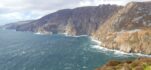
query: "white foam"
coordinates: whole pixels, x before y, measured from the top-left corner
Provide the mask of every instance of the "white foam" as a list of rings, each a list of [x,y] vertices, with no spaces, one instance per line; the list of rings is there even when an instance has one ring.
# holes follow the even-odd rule
[[[70,37],[85,37],[89,35],[70,35],[65,33],[61,33],[64,35]]]
[[[52,33],[45,33],[37,32],[33,34],[42,35],[50,35]]]
[[[43,33],[38,32],[33,34],[40,35],[47,35],[49,34],[45,34]]]
[[[99,45],[92,45],[92,48],[94,48],[98,49],[102,51],[109,51],[109,49],[102,47]]]
[[[92,37],[90,37],[91,41],[95,42],[99,45],[103,44],[100,42],[102,41],[99,41],[95,39]]]
[[[84,68],[84,69],[88,67],[86,66],[81,67]]]
[[[128,55],[133,56],[138,56],[151,57],[151,55],[149,55],[138,53],[128,53],[117,50],[113,49],[109,49],[101,46],[101,43],[103,43],[93,38],[91,38],[91,41],[98,43],[97,44],[92,46],[92,48],[95,48],[100,50],[104,52],[105,52],[109,51],[114,53],[115,55],[122,56],[130,56]]]
[[[38,32],[36,33],[35,34],[41,35],[43,33]]]
[[[92,48],[95,48],[101,51],[102,52],[106,53],[107,52],[112,52],[114,55],[119,56],[125,56],[132,55],[121,51],[116,50],[108,49],[104,47],[102,47],[99,45],[93,45]]]
[[[74,37],[84,37],[89,35],[79,35],[77,36],[71,36]]]

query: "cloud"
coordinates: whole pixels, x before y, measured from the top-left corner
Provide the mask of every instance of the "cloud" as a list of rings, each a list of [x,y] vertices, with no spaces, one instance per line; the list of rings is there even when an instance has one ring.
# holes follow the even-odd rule
[[[60,9],[71,8],[73,8],[77,6],[79,2],[79,0],[35,0],[37,1],[33,0],[0,0],[0,18],[1,22],[0,25],[4,24],[9,22],[10,19],[10,22],[15,21],[13,22],[18,21],[27,20],[36,19],[41,17],[49,13],[51,13]],[[3,20],[1,19],[7,19],[7,21]]]
[[[11,22],[26,20],[36,19],[41,17],[45,15],[61,9],[72,8],[83,6],[96,6],[100,4],[113,4],[124,5],[128,2],[133,1],[150,1],[148,0],[0,0],[0,21],[1,21],[0,25],[3,24]]]
[[[96,6],[102,4],[112,4],[121,5],[125,5],[129,2],[134,1],[140,2],[147,1],[151,1],[149,0],[83,0],[79,2],[79,5],[82,6],[90,6],[91,5]]]

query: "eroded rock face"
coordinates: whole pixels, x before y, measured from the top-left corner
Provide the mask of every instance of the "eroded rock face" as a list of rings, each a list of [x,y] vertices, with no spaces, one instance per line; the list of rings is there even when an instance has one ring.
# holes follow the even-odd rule
[[[98,6],[95,6],[81,7],[73,9],[68,9],[60,10],[56,12],[49,14],[39,19],[29,23],[21,25],[18,25],[12,28],[11,26],[8,28],[16,29],[18,31],[25,31],[40,32],[44,32],[61,33],[67,33],[71,35],[92,35],[90,34],[94,32],[98,29],[98,25],[99,26],[108,19],[108,17],[112,16],[114,12],[115,13],[119,8],[121,8],[120,6],[112,5],[102,5]],[[42,31],[43,30],[45,31]]]
[[[96,69],[97,70],[151,70],[151,58],[138,58],[138,59],[131,61],[109,61],[108,63],[101,67]]]
[[[125,7],[118,11],[118,13],[114,15],[101,26],[100,27],[97,32],[93,34],[94,37],[102,42],[106,48],[115,49],[127,52],[140,53],[147,54],[151,54],[151,25],[151,14],[150,16],[151,8],[151,2],[134,2],[127,4]]]

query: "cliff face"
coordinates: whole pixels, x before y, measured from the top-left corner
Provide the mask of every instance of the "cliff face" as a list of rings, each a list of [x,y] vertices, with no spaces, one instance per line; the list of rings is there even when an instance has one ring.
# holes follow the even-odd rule
[[[127,52],[142,53],[147,54],[151,54],[151,21],[151,2],[132,2],[128,4],[125,7],[120,10],[108,20],[101,26],[100,27],[97,31],[97,32],[93,34],[94,37],[102,42],[104,47],[110,48],[111,49],[115,49]]]
[[[91,33],[95,32],[102,23],[107,20],[107,18],[113,15],[113,13],[115,13],[120,7],[121,9],[121,7],[114,5],[102,5],[98,6],[93,6],[83,7],[72,9],[68,9],[60,10],[56,12],[49,14],[37,20],[35,20],[31,22],[24,24],[16,25],[15,23],[15,27],[13,26],[7,26],[7,28],[12,29],[16,29],[18,31],[25,31],[40,32],[44,32],[61,33],[67,33],[71,35],[91,35]]]
[[[97,70],[151,70],[151,58],[138,58],[138,59],[131,61],[109,61],[108,63],[101,67],[96,69]]]

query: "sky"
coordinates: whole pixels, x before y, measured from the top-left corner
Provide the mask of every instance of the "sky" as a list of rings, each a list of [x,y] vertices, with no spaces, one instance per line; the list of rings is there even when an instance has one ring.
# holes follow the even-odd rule
[[[71,9],[76,7],[87,6],[97,6],[101,4],[109,4],[126,5],[128,2],[133,1],[151,1],[151,0],[0,0],[0,25],[5,25],[3,24],[19,21],[28,20],[37,19],[47,14],[49,14],[58,10],[63,9],[68,9],[66,8]]]

